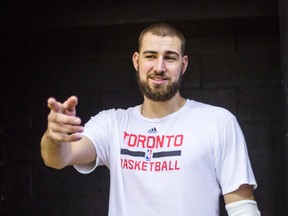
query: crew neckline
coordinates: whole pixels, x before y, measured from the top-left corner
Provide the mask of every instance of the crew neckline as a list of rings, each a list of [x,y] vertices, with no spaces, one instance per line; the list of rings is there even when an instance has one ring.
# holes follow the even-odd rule
[[[141,114],[141,108],[142,104],[138,105],[135,107],[135,111],[136,115],[142,119],[147,120],[145,121],[156,122],[160,122],[177,115],[182,112],[183,112],[183,110],[187,109],[188,105],[190,104],[190,100],[188,99],[187,98],[184,104],[181,108],[174,112],[162,117],[158,118],[150,118],[146,117]]]

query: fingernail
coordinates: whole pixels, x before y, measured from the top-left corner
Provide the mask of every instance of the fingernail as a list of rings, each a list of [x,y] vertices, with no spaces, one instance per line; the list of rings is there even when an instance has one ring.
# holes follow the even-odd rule
[[[82,135],[80,134],[76,134],[76,139],[80,140],[82,137]]]
[[[82,121],[78,118],[76,118],[75,120],[74,118],[73,124],[80,124],[81,122]]]
[[[79,133],[80,131],[80,133],[84,131],[84,127],[80,127],[78,131]]]

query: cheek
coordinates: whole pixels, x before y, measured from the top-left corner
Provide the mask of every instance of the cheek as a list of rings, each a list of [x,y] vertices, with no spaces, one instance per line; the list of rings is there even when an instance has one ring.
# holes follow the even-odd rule
[[[174,66],[176,67],[171,67],[170,70],[171,74],[174,74],[172,76],[176,78],[178,78],[180,75],[181,74],[183,73],[182,68],[182,66]]]
[[[140,64],[139,65],[142,69],[143,70],[151,70],[149,69],[153,68],[153,63],[148,61],[145,61]]]
[[[146,79],[147,75],[147,71],[146,73],[145,70],[143,67],[139,66],[138,65],[138,69],[137,74],[139,75],[137,75],[140,80],[142,80]]]
[[[150,71],[153,70],[153,65],[152,67],[151,63],[147,62],[149,63],[146,62],[144,63],[142,63],[138,65],[138,71],[140,76],[142,75],[140,74],[145,75]]]

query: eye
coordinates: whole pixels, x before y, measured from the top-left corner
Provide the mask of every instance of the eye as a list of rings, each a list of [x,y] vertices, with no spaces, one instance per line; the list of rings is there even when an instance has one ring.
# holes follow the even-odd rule
[[[147,59],[150,60],[156,59],[156,56],[154,55],[148,55],[144,57]]]
[[[169,62],[173,62],[177,60],[178,59],[174,56],[166,56],[163,58]]]

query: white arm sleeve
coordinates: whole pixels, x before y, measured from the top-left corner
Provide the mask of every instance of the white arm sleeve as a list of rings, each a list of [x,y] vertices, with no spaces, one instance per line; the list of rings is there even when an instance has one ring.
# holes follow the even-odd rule
[[[261,216],[261,214],[259,210],[258,209],[256,201],[252,200],[242,200],[240,201],[239,201],[227,204],[225,207],[229,216]]]

